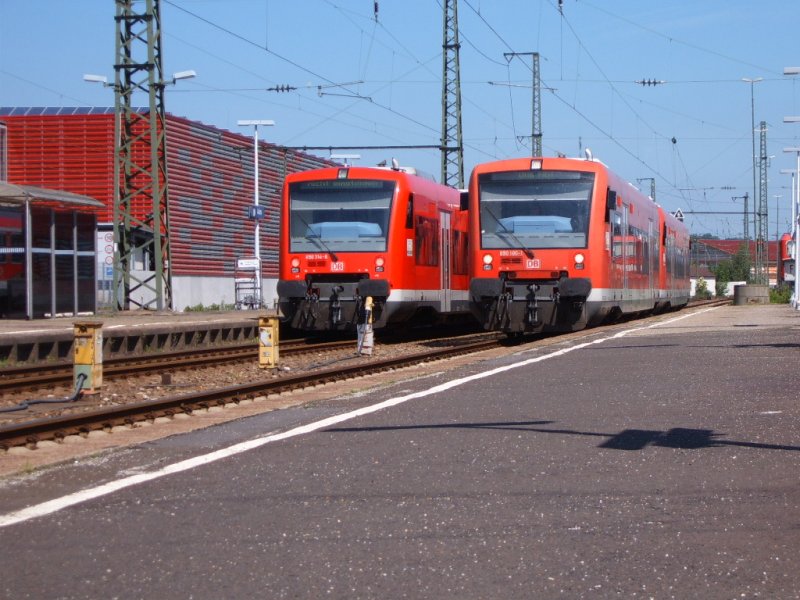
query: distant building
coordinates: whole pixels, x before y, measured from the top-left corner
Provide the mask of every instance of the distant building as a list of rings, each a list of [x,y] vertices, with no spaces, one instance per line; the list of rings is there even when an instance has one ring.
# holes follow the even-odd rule
[[[707,280],[715,278],[713,270],[719,263],[731,259],[739,250],[745,240],[723,240],[692,237],[690,274],[693,280],[702,277]],[[766,243],[766,249],[768,257],[767,268],[771,286],[776,284],[776,272],[778,243],[773,240]],[[750,239],[748,247],[750,254],[751,265],[755,264],[756,250],[756,242]]]
[[[232,132],[168,114],[166,118],[167,166],[169,181],[169,216],[173,307],[177,312],[196,305],[233,304],[235,299],[234,271],[239,258],[252,256],[254,245],[254,225],[248,218],[248,209],[253,203],[254,187],[253,140],[251,136]],[[66,191],[100,200],[105,208],[98,213],[98,297],[100,304],[111,304],[113,235],[114,112],[113,108],[80,108],[0,107],[0,152],[7,151],[7,181],[13,183]],[[270,306],[274,298],[278,272],[279,198],[284,176],[288,173],[337,164],[331,161],[264,142],[259,142],[259,174],[260,204],[264,206],[265,216],[260,223],[265,302]],[[141,218],[153,208],[145,202],[133,208]],[[140,268],[147,269],[148,257],[140,257]]]

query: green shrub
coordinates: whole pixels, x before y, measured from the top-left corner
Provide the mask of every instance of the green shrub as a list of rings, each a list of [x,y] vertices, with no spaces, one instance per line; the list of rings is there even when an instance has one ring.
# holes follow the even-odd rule
[[[770,303],[785,304],[789,303],[792,293],[792,287],[785,284],[782,284],[774,288],[769,289]]]
[[[183,310],[186,312],[201,312],[224,311],[230,311],[235,309],[235,304],[225,304],[224,302],[219,304],[215,303],[205,307],[202,303],[197,304],[193,306],[188,306]]]
[[[695,298],[702,300],[710,299],[712,295],[709,289],[707,283],[703,277],[698,277],[695,288]]]

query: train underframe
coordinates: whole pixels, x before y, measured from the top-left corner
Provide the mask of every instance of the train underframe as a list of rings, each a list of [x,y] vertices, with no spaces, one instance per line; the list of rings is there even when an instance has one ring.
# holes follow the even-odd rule
[[[313,279],[306,281],[279,280],[277,290],[279,298],[279,306],[285,322],[293,329],[308,331],[354,331],[360,319],[364,318],[365,299],[372,296],[372,327],[379,328],[385,325],[390,313],[386,310],[386,303],[389,293],[389,283],[385,280],[373,280],[365,278],[344,277],[330,279]]]
[[[374,329],[408,327],[425,327],[441,324],[463,325],[474,324],[472,313],[468,309],[466,294],[460,299],[451,299],[448,310],[444,308],[443,299],[437,290],[419,290],[391,291],[388,281],[360,278],[348,281],[341,278],[336,280],[315,279],[308,282],[279,280],[278,285],[279,305],[283,323],[296,330],[314,332],[354,332],[364,316],[363,311],[367,297],[372,298],[372,324]]]
[[[495,330],[513,334],[548,332],[565,332],[583,329],[587,324],[586,302],[591,290],[591,281],[587,278],[563,278],[558,279],[532,280],[492,278],[473,278],[470,283],[470,309],[486,330]]]

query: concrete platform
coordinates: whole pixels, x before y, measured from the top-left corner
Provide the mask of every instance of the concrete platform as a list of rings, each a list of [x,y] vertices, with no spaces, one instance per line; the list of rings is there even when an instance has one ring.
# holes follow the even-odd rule
[[[0,596],[12,598],[34,597],[45,588],[52,597],[113,597],[123,590],[130,597],[257,597],[267,590],[276,597],[581,598],[799,598],[800,560],[797,549],[800,508],[797,378],[800,313],[785,305],[747,305],[685,310],[573,338],[561,336],[548,345],[492,351],[469,360],[440,361],[425,370],[407,369],[378,380],[366,378],[293,394],[298,406],[230,419],[226,424],[169,436],[123,450],[87,453],[47,469],[31,468],[0,486],[0,515],[28,519],[0,528],[5,553],[16,560],[0,561]]]

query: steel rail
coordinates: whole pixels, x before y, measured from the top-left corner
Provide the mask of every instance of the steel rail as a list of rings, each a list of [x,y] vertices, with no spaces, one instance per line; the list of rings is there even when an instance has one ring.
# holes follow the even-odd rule
[[[118,425],[131,425],[138,421],[152,420],[160,416],[172,416],[179,413],[191,414],[194,409],[236,403],[242,400],[355,377],[360,377],[374,373],[481,351],[503,345],[524,343],[524,338],[512,341],[498,337],[468,344],[364,363],[343,367],[337,367],[273,379],[252,382],[210,390],[88,411],[78,415],[53,417],[0,427],[0,448],[7,449],[16,446],[35,448],[37,443],[44,440],[59,440],[69,435],[86,435],[93,430],[107,430]],[[579,337],[596,334],[606,328],[624,325],[618,322],[609,326],[585,329],[568,335]],[[727,304],[731,301],[712,300],[708,302],[694,303],[692,307]],[[557,340],[562,336],[552,336]]]
[[[205,391],[166,397],[159,399],[88,411],[77,415],[38,419],[33,421],[0,427],[0,448],[7,449],[16,446],[27,446],[33,448],[42,440],[59,440],[69,435],[86,435],[93,430],[107,430],[118,425],[133,425],[136,421],[151,420],[161,416],[170,416],[180,413],[190,413],[196,409],[223,405],[257,397],[371,374],[465,354],[477,352],[503,344],[505,340],[494,338],[476,343],[369,362],[345,367],[338,367],[285,377],[242,384]]]
[[[258,345],[252,344],[155,354],[146,356],[121,357],[105,360],[103,364],[103,375],[106,380],[145,373],[152,371],[167,371],[221,364],[257,358],[258,354]],[[55,385],[71,385],[74,376],[71,362],[55,365],[34,365],[0,369],[0,393],[35,389]],[[330,342],[311,344],[300,342],[281,342],[280,351],[285,356],[321,351],[332,351],[355,345],[353,341]]]

